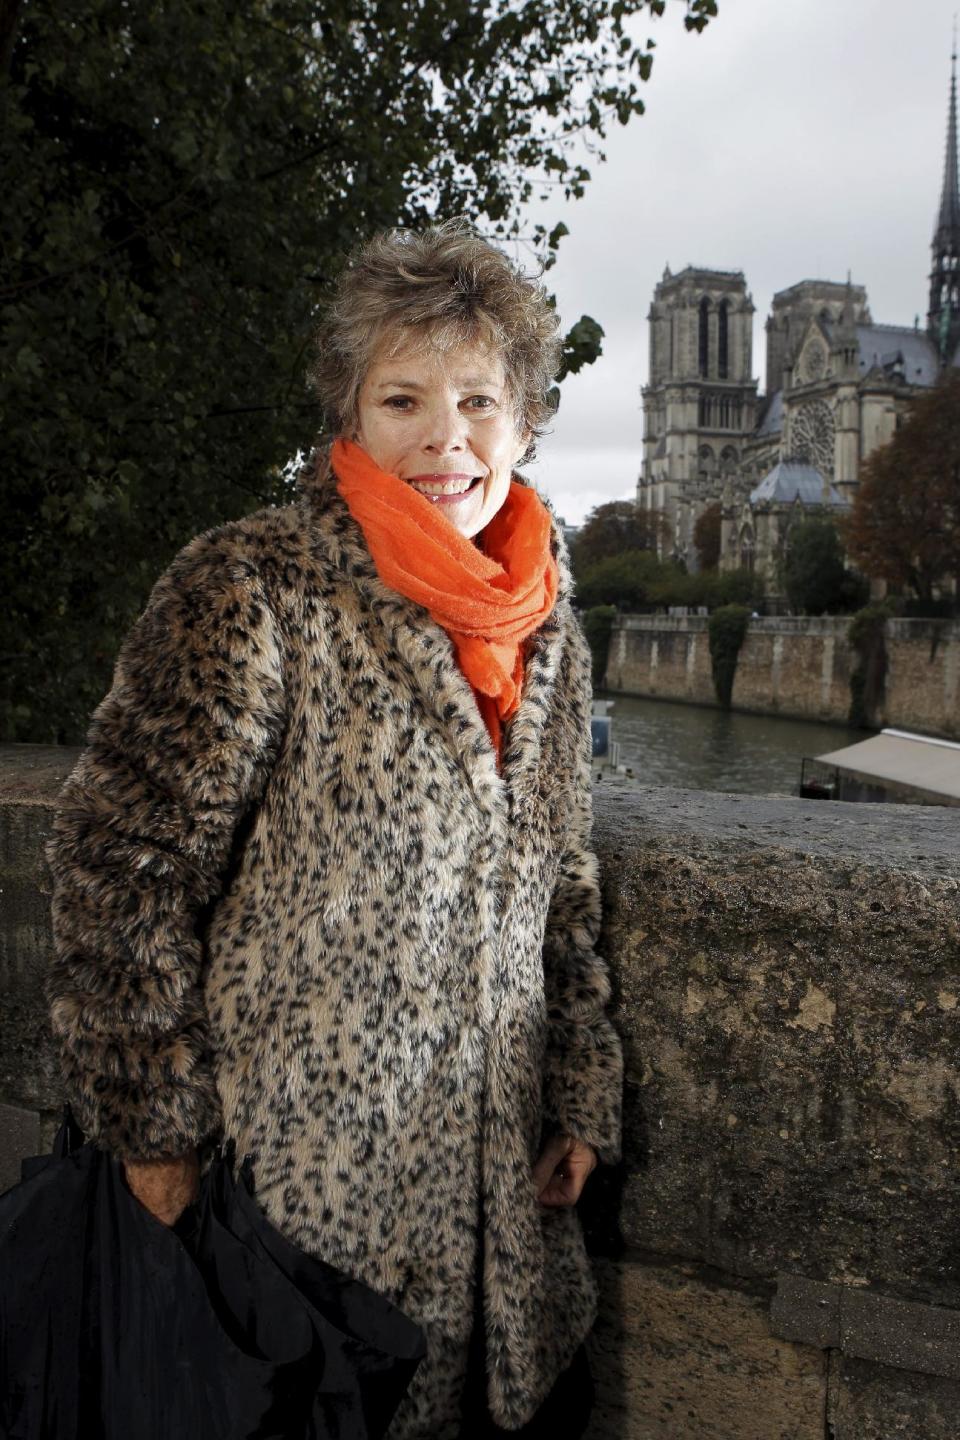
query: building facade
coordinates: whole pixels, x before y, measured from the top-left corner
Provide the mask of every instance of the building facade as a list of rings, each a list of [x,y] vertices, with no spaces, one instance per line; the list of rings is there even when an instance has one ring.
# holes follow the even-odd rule
[[[699,565],[693,531],[698,517],[714,502],[722,504],[721,569],[749,568],[761,574],[767,595],[776,597],[790,529],[798,516],[816,509],[840,514],[851,505],[862,459],[891,438],[915,393],[935,383],[944,365],[960,363],[960,197],[957,170],[956,58],[954,54],[949,100],[944,179],[934,232],[926,327],[874,324],[865,288],[851,282],[804,280],[775,294],[766,324],[766,394],[758,397],[758,383],[752,376],[752,302],[743,273],[689,266],[674,276],[668,267],[656,288],[649,314],[650,374],[643,390],[644,456],[637,492],[638,505],[662,510],[671,529],[663,548],[693,571]]]

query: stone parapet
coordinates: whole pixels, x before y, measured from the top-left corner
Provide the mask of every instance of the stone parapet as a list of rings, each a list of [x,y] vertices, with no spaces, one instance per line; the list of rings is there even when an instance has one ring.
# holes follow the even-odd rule
[[[601,949],[609,960],[626,1060],[624,1160],[591,1176],[580,1206],[601,1285],[601,1311],[591,1344],[598,1394],[594,1438],[720,1440],[886,1440],[894,1435],[954,1440],[960,1408],[960,1379],[953,1363],[960,1310],[960,1042],[960,821],[955,811],[923,807],[843,804],[652,789],[634,793],[597,791],[594,839],[602,870],[605,912]],[[0,1145],[9,1183],[19,1154],[47,1138],[60,1096],[41,987],[50,949],[49,900],[40,861],[55,796],[78,752],[33,746],[0,746]]]
[[[604,946],[618,986],[618,1020],[626,1048],[626,1145],[614,1209],[619,1233],[605,1244],[622,1304],[621,1427],[604,1433],[721,1437],[822,1436],[828,1410],[835,1440],[900,1435],[954,1438],[960,1386],[943,1361],[960,1317],[960,1039],[960,821],[953,811],[919,807],[846,804],[661,790],[597,795],[595,840],[604,879]],[[845,1324],[818,1331],[797,1299],[819,1282]],[[597,1340],[601,1360],[615,1344],[606,1308]],[[651,1331],[643,1307],[664,1316]],[[917,1343],[904,1341],[905,1313]],[[781,1295],[775,1325],[768,1308]]]

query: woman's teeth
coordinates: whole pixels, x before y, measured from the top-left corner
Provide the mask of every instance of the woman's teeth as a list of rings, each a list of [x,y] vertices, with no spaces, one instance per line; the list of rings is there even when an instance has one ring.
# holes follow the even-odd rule
[[[475,476],[459,478],[455,481],[436,482],[420,481],[410,481],[411,486],[430,500],[435,503],[445,500],[457,500],[478,485],[483,477]]]

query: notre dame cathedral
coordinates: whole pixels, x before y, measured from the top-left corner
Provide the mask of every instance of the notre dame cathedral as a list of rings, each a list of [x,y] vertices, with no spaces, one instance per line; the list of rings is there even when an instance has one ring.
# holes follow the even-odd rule
[[[755,568],[770,595],[777,594],[779,565],[793,518],[812,509],[848,509],[857,486],[860,461],[890,439],[913,393],[934,383],[945,364],[960,364],[960,198],[958,187],[955,53],[950,91],[944,181],[932,245],[933,258],[926,329],[873,323],[864,286],[807,279],[775,294],[766,324],[767,393],[760,397],[752,371],[752,302],[743,273],[689,266],[673,275],[668,267],[655,290],[649,317],[650,379],[644,390],[644,457],[637,498],[642,507],[662,509],[670,526],[670,551],[693,571],[698,563],[693,540],[695,520],[711,503],[722,503],[721,569]]]

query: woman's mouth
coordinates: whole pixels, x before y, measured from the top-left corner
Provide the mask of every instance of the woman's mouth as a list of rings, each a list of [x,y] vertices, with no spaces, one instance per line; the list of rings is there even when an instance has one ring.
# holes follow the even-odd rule
[[[440,475],[425,475],[413,477],[407,482],[433,504],[450,504],[459,502],[481,485],[483,480],[482,476],[459,473],[451,473]]]

